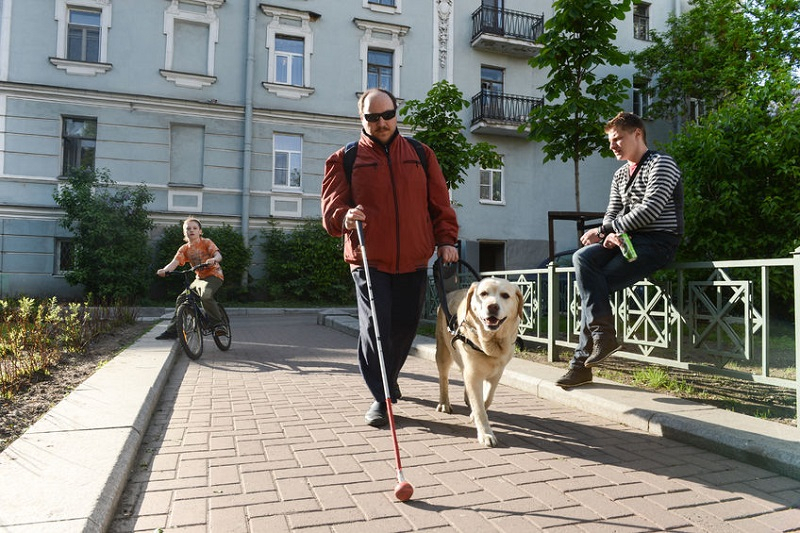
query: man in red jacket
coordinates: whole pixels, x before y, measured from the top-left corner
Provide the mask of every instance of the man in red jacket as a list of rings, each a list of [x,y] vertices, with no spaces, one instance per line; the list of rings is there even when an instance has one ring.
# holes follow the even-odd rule
[[[369,89],[359,98],[358,107],[363,128],[349,180],[344,169],[344,147],[333,154],[326,161],[321,197],[323,224],[327,232],[334,237],[344,236],[344,259],[350,266],[356,289],[359,319],[358,359],[361,373],[375,401],[364,416],[367,424],[378,427],[388,424],[387,411],[367,285],[356,229],[356,221],[362,221],[378,324],[383,343],[383,351],[392,402],[401,399],[401,393],[397,381],[415,336],[425,298],[428,262],[436,250],[444,262],[457,262],[459,257],[455,244],[458,237],[458,223],[450,202],[446,183],[434,152],[423,144],[426,161],[422,162],[412,143],[399,134],[397,127],[397,102],[392,94],[382,89]]]

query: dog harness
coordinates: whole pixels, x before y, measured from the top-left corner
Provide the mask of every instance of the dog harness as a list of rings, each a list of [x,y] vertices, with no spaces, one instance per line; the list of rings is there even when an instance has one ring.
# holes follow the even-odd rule
[[[463,342],[467,345],[474,350],[479,352],[484,355],[488,355],[470,339],[460,332],[460,326],[454,331],[452,330],[449,321],[448,324],[448,330],[453,336],[450,344],[454,347],[456,342],[459,341]]]

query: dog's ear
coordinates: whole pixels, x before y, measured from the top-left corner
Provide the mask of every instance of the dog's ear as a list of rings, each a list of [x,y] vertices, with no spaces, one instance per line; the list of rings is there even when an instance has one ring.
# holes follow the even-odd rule
[[[470,313],[472,310],[472,299],[477,288],[480,283],[476,281],[472,283],[468,289],[465,299],[467,312]]]
[[[514,285],[516,291],[518,307],[517,312],[520,319],[524,319],[524,298],[521,290],[518,285]]]

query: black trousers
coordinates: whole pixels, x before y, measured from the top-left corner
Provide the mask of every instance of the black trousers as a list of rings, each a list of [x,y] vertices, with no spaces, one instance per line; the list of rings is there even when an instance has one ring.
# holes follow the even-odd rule
[[[383,350],[384,359],[391,398],[396,401],[399,391],[397,380],[415,337],[425,299],[425,291],[427,283],[427,271],[421,270],[404,274],[389,274],[370,268],[370,275]],[[351,272],[355,283],[359,321],[358,355],[359,367],[363,378],[375,400],[381,402],[385,400],[387,396],[384,390],[374,325],[365,272],[363,268],[357,268]]]

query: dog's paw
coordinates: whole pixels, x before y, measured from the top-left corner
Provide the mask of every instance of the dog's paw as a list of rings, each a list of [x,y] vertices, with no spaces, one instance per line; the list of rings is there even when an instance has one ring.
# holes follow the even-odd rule
[[[487,447],[496,447],[498,443],[496,438],[493,433],[489,432],[489,433],[478,434],[478,442]]]
[[[452,414],[452,408],[450,404],[448,403],[439,403],[436,408],[437,412],[447,413],[448,414]]]

